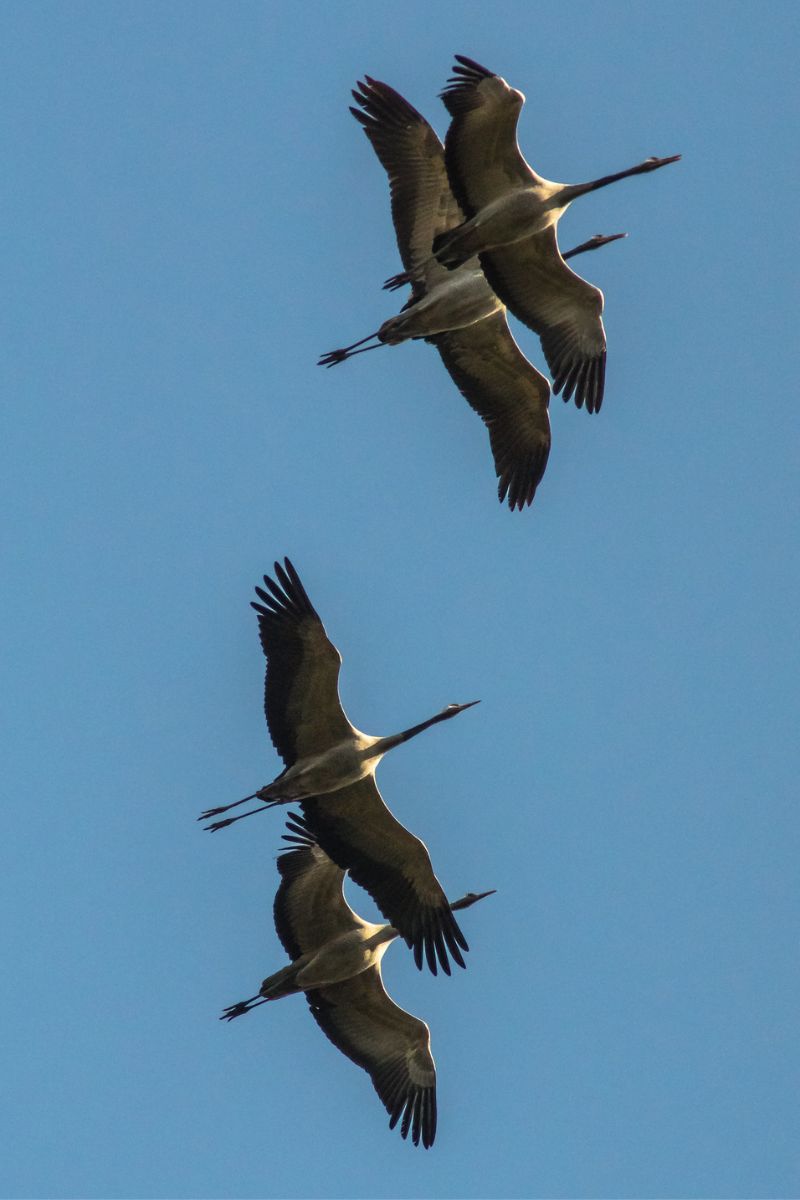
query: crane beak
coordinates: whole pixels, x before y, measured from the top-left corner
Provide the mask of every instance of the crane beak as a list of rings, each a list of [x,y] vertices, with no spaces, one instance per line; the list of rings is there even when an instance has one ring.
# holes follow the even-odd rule
[[[443,711],[455,715],[463,711],[480,703],[480,700],[469,702],[461,704],[450,703]]]
[[[682,157],[680,154],[664,158],[652,157],[645,161],[648,170],[654,170],[666,165],[679,161]]]
[[[628,233],[624,232],[611,235],[605,235],[597,234],[592,237],[587,244],[594,248],[598,248],[617,240],[623,239],[628,237]]]

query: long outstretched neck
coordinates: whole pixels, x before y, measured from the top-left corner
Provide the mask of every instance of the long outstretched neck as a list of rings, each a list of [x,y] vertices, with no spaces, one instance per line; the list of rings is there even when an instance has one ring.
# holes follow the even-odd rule
[[[560,207],[569,203],[578,197],[628,177],[649,172],[679,160],[682,156],[677,155],[665,158],[650,158],[639,164],[626,170],[599,178],[585,183],[573,185],[566,185],[553,197]]]
[[[468,708],[480,702],[474,701],[461,705],[451,705],[427,720],[398,733],[378,740],[371,749],[369,757],[385,754],[389,750],[409,740],[437,723],[449,719]]]

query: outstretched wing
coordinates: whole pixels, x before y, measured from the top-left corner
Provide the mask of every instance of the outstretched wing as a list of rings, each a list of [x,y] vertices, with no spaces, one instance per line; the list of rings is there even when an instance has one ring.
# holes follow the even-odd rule
[[[452,118],[445,140],[445,160],[451,188],[468,218],[493,200],[515,188],[529,187],[540,179],[525,160],[517,144],[517,121],[525,99],[522,93],[510,87],[505,80],[465,56],[457,55],[453,75],[440,95]]]
[[[555,228],[551,228],[506,247],[499,247],[480,253],[479,258],[488,282],[514,315],[540,336],[544,354],[553,377],[553,392],[562,393],[565,401],[573,397],[579,409],[585,403],[589,413],[599,411],[603,398],[606,352],[606,338],[601,316],[604,302],[602,292],[572,271],[559,252]]]
[[[363,922],[348,905],[343,893],[344,873],[316,843],[302,817],[290,812],[287,827],[291,832],[283,837],[296,845],[291,849],[286,849],[278,856],[277,865],[281,879],[275,898],[273,909],[276,932],[292,962],[305,953],[313,952],[341,935],[361,926]]]
[[[264,576],[265,589],[255,588],[261,603],[250,602],[258,615],[260,641],[267,660],[265,690],[265,713],[273,744],[287,767],[308,753],[320,753],[350,735],[352,728],[343,710],[338,691],[341,656],[326,634],[323,624],[313,607],[294,567],[286,557],[284,567],[275,562],[275,579]]]
[[[350,1059],[369,1073],[377,1093],[390,1115],[390,1129],[401,1121],[401,1135],[405,1139],[410,1131],[415,1146],[421,1141],[426,1149],[433,1144],[436,1131],[436,1071],[430,1048],[430,1033],[427,1025],[395,1004],[384,989],[378,967],[372,967],[351,979],[306,993],[313,1016],[330,1041]]]
[[[437,348],[446,368],[464,397],[486,424],[499,483],[498,494],[501,502],[507,497],[511,510],[531,504],[546,467],[551,443],[548,409],[550,390],[548,382],[523,355],[510,332],[504,313],[499,312],[465,328],[442,333],[429,339]]]
[[[425,118],[397,92],[386,84],[366,76],[352,93],[360,109],[351,107],[350,111],[361,124],[389,178],[392,216],[402,263],[411,277],[418,274],[425,265],[426,277],[432,271],[444,278],[448,271],[431,259],[431,250],[434,237],[460,223],[463,216],[449,186],[442,143]]]
[[[469,947],[454,917],[445,893],[433,871],[429,854],[424,844],[397,821],[383,801],[373,777],[368,777],[335,792],[301,801],[307,825],[322,848],[339,867],[350,872],[352,879],[370,894],[383,914],[413,951],[416,964],[421,970],[423,953],[433,974],[437,974],[437,959],[445,973],[450,974],[448,952],[461,967],[465,966],[461,952]]]

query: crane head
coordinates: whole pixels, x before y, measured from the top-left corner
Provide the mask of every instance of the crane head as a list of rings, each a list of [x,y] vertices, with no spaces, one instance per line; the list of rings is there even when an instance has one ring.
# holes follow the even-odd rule
[[[477,700],[461,704],[453,703],[448,704],[442,711],[442,715],[453,716],[481,702]]]
[[[496,893],[496,889],[492,889],[482,893],[468,893],[458,901],[454,902],[450,905],[451,910],[460,910],[468,907],[488,896]]]
[[[645,160],[641,165],[641,169],[643,173],[660,168],[661,167],[678,161],[683,157],[680,154],[663,158],[652,156]]]

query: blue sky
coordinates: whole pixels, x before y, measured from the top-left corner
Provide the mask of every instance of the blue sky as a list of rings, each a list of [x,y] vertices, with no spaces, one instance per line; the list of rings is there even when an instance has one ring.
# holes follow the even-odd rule
[[[797,1142],[797,397],[787,349],[796,345],[796,8],[787,4],[412,4],[6,4],[0,54],[4,219],[3,354],[4,763],[2,1057],[6,1079],[2,1195],[24,1197],[529,1197],[792,1196],[800,1190]],[[209,838],[193,820],[200,810],[238,798],[278,773],[260,714],[263,666],[249,600],[262,573],[288,552],[344,656],[343,701],[357,726],[384,734],[458,700],[483,704],[401,749],[380,767],[380,787],[399,818],[424,839],[449,893],[495,887],[498,894],[464,915],[469,969],[448,980],[420,975],[401,945],[384,960],[394,999],[429,1022],[439,1074],[440,1134],[427,1154],[392,1135],[368,1079],[323,1040],[300,999],[272,1005],[228,1027],[215,1018],[285,961],[270,921],[282,821],[276,813]],[[323,373],[316,356],[371,331],[399,305],[379,284],[398,268],[383,173],[348,111],[349,89],[364,72],[393,84],[444,132],[440,91],[456,51],[478,58],[525,92],[522,149],[544,176],[573,182],[623,168],[650,154],[683,153],[681,164],[578,201],[560,224],[564,248],[598,231],[631,234],[579,266],[605,293],[609,348],[605,403],[598,417],[552,400],[553,454],[532,510],[513,514],[497,504],[487,437],[426,345],[386,349]],[[520,329],[522,347],[541,366],[537,339]],[[353,905],[370,917],[371,903],[351,887]]]

